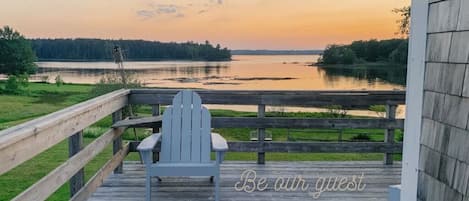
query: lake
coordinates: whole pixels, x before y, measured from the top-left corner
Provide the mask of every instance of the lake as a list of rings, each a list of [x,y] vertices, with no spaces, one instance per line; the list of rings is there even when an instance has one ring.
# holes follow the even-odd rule
[[[124,67],[147,86],[156,87],[193,88],[218,89],[232,89],[253,90],[257,89],[274,90],[308,90],[365,89],[374,90],[397,89],[404,89],[403,85],[382,78],[366,71],[357,73],[337,72],[337,70],[325,69],[309,65],[317,60],[318,55],[233,55],[233,61],[227,62],[174,61],[130,62],[125,62]],[[38,62],[38,76],[48,76],[49,81],[53,82],[56,76],[60,75],[63,80],[68,83],[96,83],[104,75],[116,72],[117,65],[112,62]],[[385,70],[378,70],[386,74]]]
[[[323,68],[309,65],[317,60],[318,55],[233,55],[233,61],[225,62],[178,61],[124,62],[124,68],[147,86],[152,87],[223,89],[248,90],[381,90],[405,89],[402,81],[405,77],[405,72],[393,72],[384,68],[370,69],[337,69]],[[38,74],[34,77],[47,77],[49,82],[53,82],[58,74],[66,83],[97,83],[105,74],[115,74],[117,66],[114,62],[38,62]],[[257,111],[257,106],[235,106],[209,105],[208,108],[227,109],[232,109],[244,111]],[[298,111],[325,111],[324,109],[314,108],[288,107],[284,108],[268,107],[267,110]],[[376,116],[376,112],[364,111],[350,111],[349,114],[371,116]],[[404,108],[399,106],[397,117],[404,117]]]

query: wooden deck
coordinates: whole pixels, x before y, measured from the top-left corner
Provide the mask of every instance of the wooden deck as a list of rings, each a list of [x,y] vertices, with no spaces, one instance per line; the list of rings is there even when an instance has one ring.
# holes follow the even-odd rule
[[[387,201],[387,187],[391,185],[400,183],[401,164],[397,163],[393,165],[383,165],[381,161],[365,162],[273,162],[269,161],[264,165],[257,165],[255,161],[241,162],[227,161],[221,167],[221,200],[239,201],[258,200],[266,201],[316,200],[365,201]],[[113,174],[106,179],[89,200],[95,201],[108,200],[112,201],[139,200],[144,200],[144,167],[138,162],[124,162],[124,174]],[[187,178],[162,177],[163,181],[159,183],[155,177],[152,181],[153,193],[153,200],[184,200],[199,201],[213,200],[213,187],[208,178],[195,177]],[[338,177],[337,184],[342,176],[350,179],[353,175],[360,176],[364,174],[363,184],[367,185],[362,192],[339,191],[335,192],[323,192],[317,200],[313,198],[313,192],[317,192],[316,185],[318,178],[332,178],[331,187],[336,176]],[[242,172],[248,169],[253,169],[257,174],[257,178],[266,177],[269,186],[266,190],[249,193],[235,190],[235,185],[240,179]],[[274,190],[275,182],[279,177],[290,178],[301,175],[309,186],[309,190],[303,191],[299,188],[295,191]]]

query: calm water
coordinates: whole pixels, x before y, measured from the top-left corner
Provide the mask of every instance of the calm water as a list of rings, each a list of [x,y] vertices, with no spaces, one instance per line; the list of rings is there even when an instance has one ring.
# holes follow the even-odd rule
[[[230,89],[253,90],[257,89],[274,90],[341,90],[345,89],[358,90],[364,89],[373,90],[383,90],[404,89],[403,84],[397,84],[401,78],[405,77],[405,73],[395,73],[377,69],[368,70],[358,69],[325,69],[308,65],[317,60],[318,56],[298,55],[276,55],[260,56],[234,55],[232,62],[202,62],[180,61],[145,62],[125,62],[124,67],[147,86],[156,87],[194,88],[217,89]],[[106,74],[116,73],[116,65],[112,62],[38,62],[39,68],[37,77],[48,77],[48,82],[54,82],[55,77],[59,74],[66,83],[95,83]],[[233,105],[206,105],[212,109],[230,109],[242,111],[257,111],[257,106]],[[302,111],[317,112],[326,110],[318,108],[288,107],[267,107],[267,111],[279,110],[290,112]],[[376,112],[366,111],[349,111],[348,113],[354,115],[377,116]],[[405,112],[405,107],[398,107],[397,116],[403,119]]]
[[[311,62],[316,61],[318,56],[298,55],[251,56],[243,55],[234,55],[232,62],[202,62],[180,61],[145,62],[128,62],[124,63],[125,68],[132,73],[147,86],[156,87],[163,87],[221,89],[242,89],[251,90],[258,89],[281,90],[310,90],[341,89],[368,89],[372,90],[395,89],[403,89],[403,86],[383,79],[375,73],[363,72],[354,73],[337,71],[308,66]],[[38,76],[48,76],[49,82],[53,82],[56,76],[60,75],[65,82],[74,83],[96,83],[105,74],[115,73],[116,64],[112,62],[38,62],[39,68]]]

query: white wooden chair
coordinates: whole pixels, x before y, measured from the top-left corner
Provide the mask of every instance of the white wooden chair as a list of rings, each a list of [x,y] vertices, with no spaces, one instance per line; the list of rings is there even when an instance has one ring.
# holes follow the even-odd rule
[[[162,127],[162,132],[154,134],[144,139],[137,148],[140,152],[145,165],[146,173],[146,200],[151,201],[151,176],[209,176],[215,181],[215,200],[219,201],[220,164],[222,163],[224,152],[228,150],[228,146],[226,140],[220,135],[215,133],[211,133],[211,117],[209,111],[205,107],[201,105],[201,100],[198,94],[189,90],[185,90],[178,93],[173,99],[172,106],[168,106],[163,114]],[[153,147],[161,140],[160,161],[155,163],[152,162]],[[212,161],[210,158],[211,149],[216,152],[216,161]]]

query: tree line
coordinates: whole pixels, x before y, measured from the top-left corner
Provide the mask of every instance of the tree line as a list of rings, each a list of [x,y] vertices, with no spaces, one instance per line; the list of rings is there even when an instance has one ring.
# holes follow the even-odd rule
[[[408,37],[410,29],[411,6],[405,6],[405,7],[393,9],[392,11],[401,17],[396,21],[398,25],[399,31],[395,34],[403,36],[404,39],[400,39],[378,40],[374,39],[366,41],[361,40],[359,41],[354,41],[350,44],[346,45],[339,45],[335,44],[327,46],[322,55],[318,60],[318,64],[346,64],[383,62],[393,64],[397,64],[402,65],[407,64],[408,48]]]
[[[372,62],[386,62],[396,64],[407,64],[408,48],[408,39],[400,39],[378,40],[373,39],[366,41],[355,41],[350,44],[346,45],[330,45],[326,47],[322,56],[317,63],[328,64],[350,64]]]
[[[73,60],[77,61],[84,60],[113,60],[112,52],[113,47],[117,45],[122,49],[126,60],[144,60],[148,61],[167,60],[192,60],[215,61],[224,61],[231,60],[231,54],[229,49],[223,48],[219,45],[213,46],[208,40],[203,43],[188,42],[182,43],[171,42],[167,43],[155,41],[135,40],[110,40],[77,38],[79,39],[30,39],[33,49],[37,56],[38,60]]]

